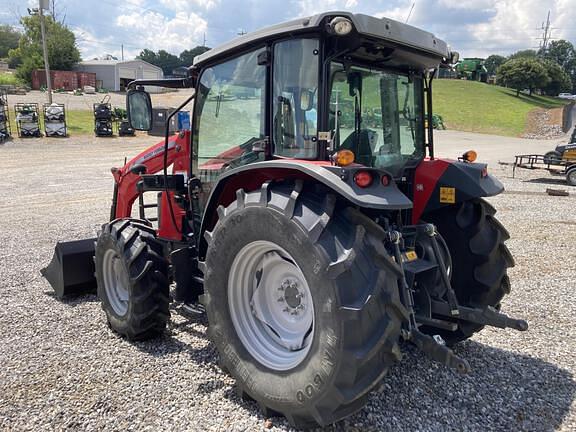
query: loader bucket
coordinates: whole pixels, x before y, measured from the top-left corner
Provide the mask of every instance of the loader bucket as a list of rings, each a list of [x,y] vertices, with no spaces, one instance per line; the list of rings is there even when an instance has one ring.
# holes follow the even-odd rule
[[[41,270],[41,274],[46,278],[51,285],[59,299],[70,296],[96,292],[96,286],[94,258],[95,246],[95,238],[66,242],[58,242],[56,245],[54,255],[49,265]]]

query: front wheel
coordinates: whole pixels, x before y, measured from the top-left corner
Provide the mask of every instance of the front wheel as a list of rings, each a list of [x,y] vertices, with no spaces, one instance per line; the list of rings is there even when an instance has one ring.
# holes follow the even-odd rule
[[[169,319],[169,298],[168,265],[163,257],[162,244],[156,240],[155,231],[143,221],[131,219],[119,219],[104,225],[96,243],[95,254],[96,277],[99,297],[111,328],[121,335],[131,340],[142,340],[156,336],[163,332]]]
[[[240,393],[256,400],[267,415],[282,414],[295,426],[308,427],[332,423],[358,410],[365,404],[370,390],[376,385],[399,354],[398,344],[403,308],[399,298],[395,275],[377,258],[385,251],[362,224],[349,216],[358,210],[340,208],[332,195],[322,196],[301,192],[302,184],[274,186],[264,185],[262,190],[245,194],[241,189],[230,207],[219,209],[219,219],[213,231],[206,236],[209,244],[204,265],[205,294],[203,298],[209,321],[209,334],[219,351],[221,364],[235,377]]]
[[[560,152],[553,150],[555,151],[550,151],[545,154],[544,157],[544,163],[547,164],[557,164],[561,162],[562,158],[562,154]]]
[[[566,175],[566,179],[568,184],[572,186],[576,186],[576,165],[567,170]]]

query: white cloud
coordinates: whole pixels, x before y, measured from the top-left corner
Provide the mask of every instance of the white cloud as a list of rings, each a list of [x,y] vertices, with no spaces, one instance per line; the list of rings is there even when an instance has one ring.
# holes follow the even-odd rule
[[[562,8],[567,8],[568,1],[563,0],[547,2],[540,0],[509,0],[494,2],[495,15],[490,21],[467,25],[468,42],[464,44],[472,55],[486,56],[494,53],[507,54],[520,49],[537,49],[539,45],[542,32],[539,27],[546,18],[549,9],[555,28],[563,19],[563,13]],[[466,39],[466,33],[458,35],[458,39]],[[574,25],[566,22],[567,25]]]
[[[201,43],[203,34],[207,28],[207,21],[194,13],[182,12],[177,12],[171,19],[157,12],[148,11],[144,13],[137,13],[120,15],[116,19],[116,24],[122,27],[133,34],[133,40],[137,40],[142,47],[151,49],[155,51],[162,49],[177,54],[186,49],[189,49]]]
[[[191,10],[195,5],[208,10],[213,8],[220,4],[220,0],[160,0],[160,4],[173,11],[187,11]]]
[[[113,0],[58,0],[57,4],[65,10],[67,24],[85,35],[79,45],[84,58],[90,58],[108,53],[119,55],[120,45],[124,43],[125,57],[136,55],[144,48],[167,50],[175,54],[202,43],[204,32],[209,46],[216,46],[235,37],[239,29],[250,31],[293,18],[333,10],[346,10],[405,21],[414,1],[416,5],[408,23],[434,33],[445,40],[465,56],[486,56],[493,53],[509,54],[517,50],[537,47],[542,32],[538,29],[546,17],[547,12],[551,9],[552,38],[566,38],[576,44],[576,28],[573,22],[575,0],[125,0],[121,3]],[[38,0],[23,0],[19,3],[12,0],[0,0],[0,13],[11,13],[17,3],[25,14],[25,5]],[[0,15],[8,23],[8,16]]]

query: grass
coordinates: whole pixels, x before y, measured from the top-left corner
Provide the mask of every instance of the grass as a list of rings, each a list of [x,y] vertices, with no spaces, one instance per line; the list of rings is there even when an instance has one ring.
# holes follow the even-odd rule
[[[511,136],[519,136],[526,131],[528,118],[528,114],[533,110],[539,108],[551,109],[564,106],[568,101],[546,96],[529,96],[521,93],[518,98],[515,91],[507,88],[470,81],[458,80],[435,80],[433,84],[433,98],[434,112],[442,116],[448,129]]]
[[[75,110],[71,111],[67,111],[66,114],[67,120],[68,132],[71,136],[78,134],[94,134],[94,113],[90,110]]]
[[[21,80],[11,73],[9,73],[3,72],[5,73],[0,73],[0,85],[19,85],[23,84]]]

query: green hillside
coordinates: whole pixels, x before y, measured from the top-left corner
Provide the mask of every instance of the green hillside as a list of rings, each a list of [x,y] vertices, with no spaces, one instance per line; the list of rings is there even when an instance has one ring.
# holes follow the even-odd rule
[[[555,98],[542,96],[529,96],[521,93],[517,98],[514,90],[472,81],[439,79],[433,82],[433,98],[434,112],[442,116],[448,129],[511,136],[520,136],[526,129],[528,113],[537,108],[554,108],[563,106],[567,101]]]

